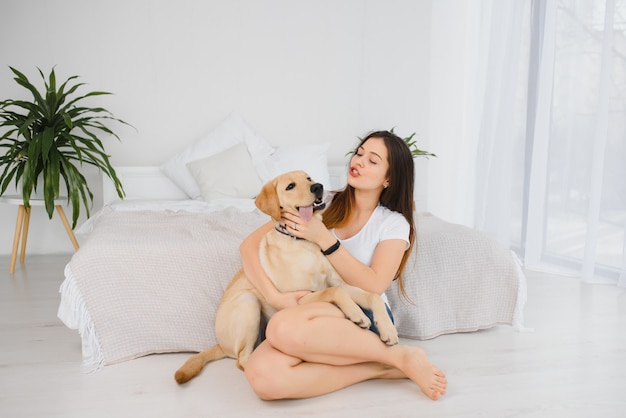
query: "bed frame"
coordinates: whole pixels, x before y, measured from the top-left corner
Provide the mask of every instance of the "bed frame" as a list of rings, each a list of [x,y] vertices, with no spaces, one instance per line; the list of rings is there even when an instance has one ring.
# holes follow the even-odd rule
[[[175,200],[188,199],[187,195],[161,171],[160,166],[117,166],[115,169],[117,175],[123,185],[127,198],[159,199],[168,200]],[[332,189],[340,189],[345,185],[347,169],[342,165],[331,165],[329,168],[329,175]],[[103,203],[107,204],[120,199],[111,181],[107,176],[103,176]]]

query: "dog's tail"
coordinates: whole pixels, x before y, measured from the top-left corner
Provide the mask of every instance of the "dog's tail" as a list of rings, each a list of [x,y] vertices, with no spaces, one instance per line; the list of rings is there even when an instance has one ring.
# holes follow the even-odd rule
[[[192,356],[185,362],[183,366],[178,369],[175,374],[175,379],[177,383],[181,384],[186,382],[198,375],[206,364],[212,361],[228,357],[219,345],[214,345],[214,346]]]

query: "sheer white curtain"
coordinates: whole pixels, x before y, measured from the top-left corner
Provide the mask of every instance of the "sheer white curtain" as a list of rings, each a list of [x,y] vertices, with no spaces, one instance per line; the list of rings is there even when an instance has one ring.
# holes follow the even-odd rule
[[[478,0],[481,12],[474,15],[471,27],[476,38],[475,85],[465,112],[477,121],[468,133],[470,142],[477,144],[474,189],[474,226],[492,235],[519,252],[528,268],[548,268],[577,275],[587,282],[608,282],[626,285],[626,0]]]

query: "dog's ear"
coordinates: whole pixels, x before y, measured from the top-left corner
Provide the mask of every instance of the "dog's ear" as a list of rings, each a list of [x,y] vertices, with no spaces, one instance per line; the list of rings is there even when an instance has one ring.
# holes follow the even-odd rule
[[[272,217],[275,221],[279,221],[281,217],[281,211],[280,204],[276,190],[277,184],[277,179],[269,182],[264,185],[255,200],[255,205],[264,213]]]

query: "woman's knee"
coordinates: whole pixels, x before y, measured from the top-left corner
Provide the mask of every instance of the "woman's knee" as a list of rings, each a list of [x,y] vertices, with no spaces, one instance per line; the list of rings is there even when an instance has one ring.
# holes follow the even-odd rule
[[[256,395],[263,400],[272,400],[283,399],[286,397],[284,384],[284,380],[278,372],[275,364],[269,359],[264,356],[252,356],[245,366],[244,372],[249,383]]]
[[[269,321],[266,328],[266,338],[273,346],[284,352],[290,352],[299,339],[299,334],[306,325],[306,319],[297,311],[288,309],[275,313]]]

